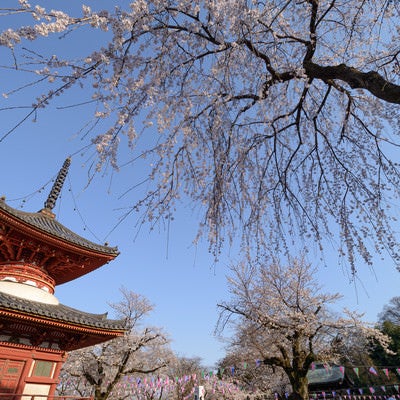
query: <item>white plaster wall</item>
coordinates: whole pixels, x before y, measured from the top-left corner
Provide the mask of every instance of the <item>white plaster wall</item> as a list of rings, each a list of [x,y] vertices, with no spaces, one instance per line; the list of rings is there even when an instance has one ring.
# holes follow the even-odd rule
[[[43,290],[36,287],[21,283],[6,281],[0,281],[0,292],[1,292],[22,298],[47,304],[59,304],[58,299],[53,295]]]
[[[33,395],[35,399],[40,400],[48,400],[48,396],[50,389],[50,385],[46,384],[42,384],[26,383],[23,392],[24,395],[29,395],[27,396],[23,396],[22,395],[21,400],[32,400]]]

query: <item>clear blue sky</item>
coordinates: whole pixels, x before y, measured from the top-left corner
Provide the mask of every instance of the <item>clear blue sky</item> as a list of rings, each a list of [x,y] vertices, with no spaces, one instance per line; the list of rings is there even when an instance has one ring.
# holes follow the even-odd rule
[[[86,143],[76,136],[85,118],[86,108],[57,110],[56,106],[71,104],[80,101],[80,91],[72,91],[60,102],[39,113],[35,123],[31,118],[0,143],[1,195],[6,195],[8,205],[33,212],[41,209],[51,187],[50,182],[40,194],[38,189],[56,175],[65,158],[74,153],[70,172],[55,210],[58,220],[70,229],[93,241],[118,246],[121,254],[115,261],[91,274],[56,288],[56,295],[62,303],[85,311],[97,313],[109,310],[108,303],[119,301],[119,288],[123,286],[148,298],[156,306],[149,321],[153,325],[163,327],[172,339],[172,348],[181,355],[201,357],[205,365],[212,366],[223,354],[223,344],[213,337],[213,330],[218,317],[216,303],[228,296],[225,278],[228,264],[238,259],[235,253],[224,255],[216,266],[207,251],[207,243],[200,243],[196,248],[192,243],[199,221],[187,205],[179,208],[174,222],[167,226],[158,226],[150,232],[148,226],[143,226],[138,233],[135,214],[114,228],[130,203],[127,198],[118,199],[121,194],[145,178],[145,166],[129,165],[114,173],[110,171],[103,177],[99,176],[86,188],[87,168],[91,161],[89,154],[76,153]],[[344,296],[342,305],[365,312],[367,320],[373,321],[390,298],[399,294],[400,273],[396,271],[390,259],[376,262],[372,270],[360,264],[357,286],[349,281],[346,268],[340,266],[333,250],[327,257],[325,265],[316,260],[322,282],[327,291],[340,291]],[[18,105],[28,105],[32,103],[35,91],[31,90],[10,95],[8,99],[0,98],[1,120],[0,137],[22,117],[27,110],[7,108]],[[0,93],[5,93],[32,79],[1,67],[0,72]],[[55,40],[44,42],[55,54],[60,46],[68,43],[69,52],[82,51],[80,42]],[[5,66],[12,62],[9,51],[0,48],[0,65]],[[0,30],[6,29],[9,24],[18,24],[17,19],[0,18]],[[125,147],[120,157],[121,163],[129,160],[131,156]],[[16,1],[6,0],[1,7],[16,6]],[[51,7],[63,6],[65,2],[53,2]],[[140,196],[140,189],[136,190],[135,196]],[[85,40],[95,40],[94,36]]]

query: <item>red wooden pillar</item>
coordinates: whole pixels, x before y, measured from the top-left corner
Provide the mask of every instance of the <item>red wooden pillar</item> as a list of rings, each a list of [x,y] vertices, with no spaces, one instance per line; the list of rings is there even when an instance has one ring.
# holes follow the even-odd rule
[[[49,352],[48,349],[44,351],[37,349],[33,350],[27,346],[7,344],[0,344],[0,393],[1,395],[0,400],[5,400],[12,399],[14,394],[34,395],[53,396],[57,386],[59,373],[63,363],[66,358],[66,353],[62,351],[53,351]],[[11,396],[2,396],[9,393]]]

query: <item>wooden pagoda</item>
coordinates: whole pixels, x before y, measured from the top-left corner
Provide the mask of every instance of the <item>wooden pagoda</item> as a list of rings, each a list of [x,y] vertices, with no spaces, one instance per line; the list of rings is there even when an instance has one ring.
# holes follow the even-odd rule
[[[73,280],[94,270],[114,259],[119,254],[116,248],[94,243],[74,233],[58,222],[52,212],[68,171],[70,159],[67,159],[59,173],[43,209],[35,213],[24,212],[8,206],[4,198],[0,198],[0,400],[14,399],[16,394],[22,394],[24,399],[28,399],[32,396],[50,397],[54,395],[60,370],[69,351],[100,343],[124,334],[124,321],[107,319],[107,314],[93,314],[80,311],[59,303],[54,294],[57,285]]]

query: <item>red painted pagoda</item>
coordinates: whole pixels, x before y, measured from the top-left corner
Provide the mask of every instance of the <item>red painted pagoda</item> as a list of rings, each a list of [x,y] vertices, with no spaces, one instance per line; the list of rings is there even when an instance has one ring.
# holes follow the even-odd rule
[[[0,198],[0,400],[11,399],[13,394],[23,394],[28,400],[31,395],[52,396],[55,390],[59,373],[68,351],[100,343],[124,334],[124,322],[108,319],[106,314],[92,314],[74,309],[59,303],[54,294],[55,286],[73,280],[94,270],[114,259],[119,254],[116,248],[93,243],[74,233],[58,222],[52,212],[68,171],[70,159],[67,159],[59,173],[43,209],[35,213],[23,212],[7,205],[4,198]]]

